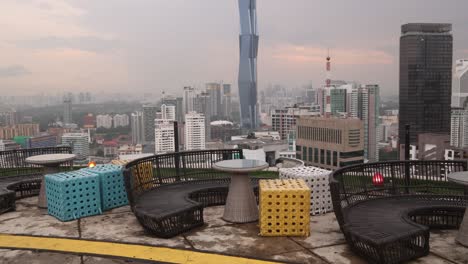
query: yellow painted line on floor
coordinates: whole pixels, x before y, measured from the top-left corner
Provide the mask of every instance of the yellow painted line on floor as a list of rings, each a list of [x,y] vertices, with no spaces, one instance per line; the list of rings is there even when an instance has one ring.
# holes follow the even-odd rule
[[[110,242],[81,240],[77,239],[40,237],[4,234],[0,234],[0,248],[7,248],[37,250],[52,251],[76,254],[85,254],[127,258],[174,263],[207,264],[211,263],[242,264],[269,264],[278,262],[273,262],[230,256],[179,249],[140,245],[136,245]]]

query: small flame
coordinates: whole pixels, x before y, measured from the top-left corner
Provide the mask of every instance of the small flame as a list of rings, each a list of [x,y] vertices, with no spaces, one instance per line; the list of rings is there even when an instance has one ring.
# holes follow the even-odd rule
[[[95,161],[91,161],[88,163],[88,167],[91,168],[95,167],[96,166],[96,162]]]

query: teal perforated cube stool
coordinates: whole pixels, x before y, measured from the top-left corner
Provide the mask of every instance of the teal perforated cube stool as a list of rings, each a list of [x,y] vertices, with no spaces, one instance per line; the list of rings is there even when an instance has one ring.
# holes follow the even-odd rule
[[[123,177],[122,167],[117,165],[109,164],[99,165],[95,167],[91,168],[81,169],[84,171],[88,171],[92,173],[98,174],[100,179],[100,188],[102,207],[103,211],[123,206],[128,204],[128,200],[127,195],[125,188]]]
[[[53,174],[49,174],[45,176],[48,209],[48,214],[53,216],[62,221],[68,221],[88,216],[95,215],[102,213],[101,207],[100,184],[99,175],[93,173],[81,171],[72,171],[74,172],[69,172]]]

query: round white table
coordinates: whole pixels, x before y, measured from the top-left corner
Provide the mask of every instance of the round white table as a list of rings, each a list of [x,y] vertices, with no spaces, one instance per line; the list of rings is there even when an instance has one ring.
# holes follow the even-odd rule
[[[45,189],[45,179],[44,175],[49,174],[55,173],[59,172],[59,166],[64,163],[70,161],[74,160],[77,156],[74,154],[46,154],[42,155],[38,155],[29,157],[25,159],[25,162],[32,164],[39,165],[43,166],[45,170],[42,178],[41,185],[38,202],[38,208],[47,208],[47,201]]]
[[[465,214],[456,237],[456,241],[466,247],[468,247],[468,206],[466,210],[465,209]],[[468,174],[467,170],[462,172],[458,172],[450,173],[447,177],[448,181],[452,182],[466,186],[468,186]]]
[[[231,173],[231,181],[229,186],[229,190],[222,219],[229,222],[238,223],[244,223],[256,221],[259,215],[256,200],[248,173],[264,169],[268,167],[267,163],[263,161],[240,159],[235,160],[227,160],[218,162],[213,165],[213,169]]]

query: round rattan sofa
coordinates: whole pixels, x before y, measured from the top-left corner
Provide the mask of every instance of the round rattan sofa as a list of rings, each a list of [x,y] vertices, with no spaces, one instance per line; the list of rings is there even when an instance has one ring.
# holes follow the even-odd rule
[[[243,154],[241,149],[224,149],[217,150],[187,151],[156,155],[135,160],[127,164],[124,169],[124,178],[129,202],[133,212],[140,223],[147,231],[160,238],[169,238],[203,225],[203,211],[205,207],[225,204],[228,192],[228,186],[230,182],[230,177],[228,173],[212,170],[212,164],[221,160],[236,159],[241,159]],[[252,181],[255,194],[258,202],[258,178],[253,178]]]
[[[26,163],[25,159],[30,156],[46,154],[56,154],[60,153],[69,154],[73,151],[70,146],[62,146],[60,147],[50,147],[12,150],[4,151],[0,151],[0,214],[16,210],[16,200],[24,198],[38,195],[41,187],[41,177],[43,174],[43,168],[40,166]],[[71,161],[65,163],[62,165],[65,170],[72,168],[73,162]]]
[[[459,227],[463,217],[468,200],[468,189],[461,186],[447,181],[447,176],[450,172],[467,171],[467,161],[392,161],[387,162],[360,164],[341,168],[335,171],[330,177],[330,186],[334,210],[338,222],[347,242],[353,251],[371,263],[399,263],[427,255],[429,251],[430,228],[443,229],[455,229]],[[381,184],[376,183],[375,177],[383,178],[385,183]]]

